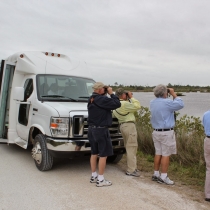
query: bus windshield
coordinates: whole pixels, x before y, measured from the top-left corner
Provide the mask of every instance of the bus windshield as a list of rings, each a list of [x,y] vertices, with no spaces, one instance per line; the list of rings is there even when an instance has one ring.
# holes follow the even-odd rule
[[[45,74],[41,75],[37,75],[36,79],[37,85],[37,95],[39,100],[44,101],[87,101],[87,100],[92,93],[93,91],[92,87],[95,82],[94,80],[87,78],[71,76],[59,75],[51,75]]]

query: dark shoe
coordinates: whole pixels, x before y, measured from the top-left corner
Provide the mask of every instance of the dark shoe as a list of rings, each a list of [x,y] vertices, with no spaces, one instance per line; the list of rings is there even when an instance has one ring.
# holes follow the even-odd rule
[[[159,179],[160,178],[154,175],[152,177],[152,181],[158,181]]]
[[[97,177],[91,176],[90,181],[90,183],[96,183],[97,182],[97,178],[99,177],[95,176]]]
[[[205,202],[206,201],[210,202],[210,198],[205,198]]]
[[[127,171],[126,174],[126,175],[131,176],[139,177],[140,175],[136,170],[135,171],[131,173]]]

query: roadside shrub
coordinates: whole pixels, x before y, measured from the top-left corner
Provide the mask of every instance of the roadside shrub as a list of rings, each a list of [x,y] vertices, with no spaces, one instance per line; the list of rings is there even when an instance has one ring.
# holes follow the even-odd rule
[[[137,112],[135,113],[136,121],[136,125],[138,137],[138,140],[139,150],[146,154],[149,154],[154,155],[155,153],[155,151],[152,138],[152,133],[153,129],[151,124],[150,121],[150,113],[149,108],[145,107],[141,107],[141,109]]]
[[[203,141],[205,136],[203,127],[200,118],[184,115],[184,116],[176,120],[175,131],[176,135],[177,147],[177,155],[172,155],[170,160],[178,162],[181,165],[194,166],[195,164],[198,166],[204,166]],[[148,107],[143,107],[135,114],[136,118],[136,124],[138,136],[139,150],[146,154],[153,155],[154,157],[155,151],[154,146],[152,138],[152,134],[153,130],[150,121],[151,114]],[[178,113],[175,114],[178,115]]]
[[[177,143],[177,155],[172,156],[173,159],[178,161],[181,163],[179,164],[191,165],[195,164],[195,163],[199,165],[203,165],[204,163],[203,141],[205,137],[204,133],[204,129],[201,122],[200,118],[185,115],[175,122],[177,123],[176,124],[175,128]]]

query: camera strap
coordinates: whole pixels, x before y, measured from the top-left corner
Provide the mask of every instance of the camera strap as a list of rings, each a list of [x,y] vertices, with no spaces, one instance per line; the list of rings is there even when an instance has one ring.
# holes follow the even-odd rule
[[[120,115],[123,116],[125,116],[129,114],[129,111],[127,114],[123,114],[119,113],[116,109],[115,111]]]
[[[109,110],[98,105],[94,102],[94,98],[93,95],[90,99],[90,100],[87,105],[88,108],[90,104],[93,104],[99,108],[106,110]]]

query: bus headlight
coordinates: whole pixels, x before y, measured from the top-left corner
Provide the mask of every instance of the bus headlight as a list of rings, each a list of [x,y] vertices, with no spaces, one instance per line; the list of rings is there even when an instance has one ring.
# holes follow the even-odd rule
[[[52,117],[51,120],[50,125],[50,129],[53,137],[68,137],[69,129],[69,118],[60,118]]]

